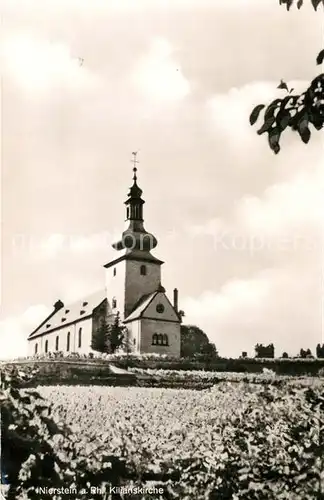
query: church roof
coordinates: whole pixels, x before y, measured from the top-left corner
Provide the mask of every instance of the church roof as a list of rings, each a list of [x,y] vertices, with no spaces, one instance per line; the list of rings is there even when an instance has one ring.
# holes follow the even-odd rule
[[[112,260],[103,266],[103,267],[107,268],[111,267],[119,262],[123,260],[132,260],[156,263],[157,264],[163,264],[164,262],[159,259],[155,257],[148,251],[132,249],[125,249],[120,252],[121,255],[117,258],[113,260]]]
[[[30,339],[38,336],[66,326],[67,325],[76,322],[92,315],[93,310],[105,300],[106,296],[105,289],[96,292],[71,304],[66,305],[54,313],[48,320],[48,322],[43,322],[29,335],[28,339]]]
[[[135,179],[134,182],[132,186],[130,188],[128,195],[129,198],[134,199],[141,199],[141,196],[143,192],[139,186],[138,187],[137,183]],[[144,202],[143,199],[142,201]]]
[[[168,298],[165,293],[165,289],[161,284],[155,292],[142,296],[139,300],[135,305],[131,313],[125,318],[124,323],[127,323],[135,320],[141,318],[148,307],[157,295],[163,294],[166,300],[175,312],[177,317],[176,321],[180,321],[178,315],[174,309],[174,307]]]
[[[156,291],[155,292],[142,296],[140,300],[135,305],[132,312],[125,318],[125,322],[131,321],[136,319],[140,317],[150,303],[153,298],[160,292]]]

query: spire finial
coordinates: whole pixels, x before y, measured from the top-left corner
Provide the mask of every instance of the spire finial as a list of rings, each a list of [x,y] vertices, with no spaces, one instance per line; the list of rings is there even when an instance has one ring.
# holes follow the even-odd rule
[[[132,160],[131,160],[134,166],[133,169],[134,174],[133,177],[134,182],[136,182],[137,178],[137,169],[136,164],[140,162],[137,159],[137,157],[138,151],[136,152],[132,152],[132,156],[133,156]]]

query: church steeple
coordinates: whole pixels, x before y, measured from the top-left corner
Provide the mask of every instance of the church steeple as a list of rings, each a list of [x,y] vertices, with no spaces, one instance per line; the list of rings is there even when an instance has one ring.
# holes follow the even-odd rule
[[[128,198],[125,203],[126,207],[126,220],[136,220],[143,221],[143,206],[145,202],[141,197],[142,195],[142,191],[137,184],[137,169],[136,164],[139,162],[136,158],[138,152],[133,152],[133,161],[132,159],[134,165],[133,170],[133,184],[130,188],[128,195]]]
[[[137,183],[137,152],[132,152],[133,157],[132,161],[134,165],[133,170],[133,185],[130,187],[127,200],[125,201],[126,209],[126,222],[129,222],[127,229],[123,232],[120,240],[112,245],[116,250],[128,249],[128,251],[137,250],[149,251],[157,246],[157,240],[154,235],[146,231],[143,224],[144,221],[143,216],[143,206],[145,202],[142,198],[142,191]]]

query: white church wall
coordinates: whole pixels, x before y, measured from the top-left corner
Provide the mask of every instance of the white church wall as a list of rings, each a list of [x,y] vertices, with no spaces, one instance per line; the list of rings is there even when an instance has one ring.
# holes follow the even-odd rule
[[[143,353],[150,353],[167,354],[173,356],[180,357],[180,323],[177,323],[169,321],[157,321],[153,319],[141,318],[141,329],[140,352]],[[152,341],[154,333],[159,334],[167,334],[168,338],[168,345],[153,345]]]
[[[39,337],[37,337],[28,341],[29,345],[29,355],[33,356],[35,353],[35,345],[38,344],[38,354],[45,354],[45,343],[48,339],[48,352],[56,352],[56,338],[59,337],[58,351],[62,351],[64,353],[73,352],[77,352],[81,354],[86,354],[93,352],[91,348],[92,332],[92,318],[85,318],[85,319],[45,334]],[[67,337],[69,331],[70,333],[70,348],[67,352]],[[78,346],[78,337],[80,328],[82,329],[81,334],[81,347]]]
[[[35,353],[35,346],[37,343],[38,347],[38,353],[42,352],[42,337],[40,337],[30,340],[28,340],[28,354],[29,356],[33,356]]]
[[[123,315],[125,296],[125,276],[126,262],[127,261],[123,260],[106,269],[106,287],[107,299],[110,306],[112,306],[113,299],[116,298],[117,308],[120,312],[122,319]],[[112,310],[115,312],[115,309]]]
[[[81,354],[87,354],[94,351],[91,349],[92,333],[92,318],[88,318],[78,322],[74,325],[73,344],[71,344],[71,349],[73,349],[73,352],[77,352]],[[80,328],[82,328],[81,341],[81,347],[78,346],[78,337]]]
[[[126,316],[130,313],[134,306],[143,295],[155,292],[159,285],[161,277],[161,264],[142,261],[132,260],[126,260],[126,284],[124,294],[125,292],[125,302]],[[141,275],[141,266],[145,266],[146,271],[145,275]]]
[[[116,299],[116,310],[120,311],[121,320],[130,313],[136,303],[144,294],[148,294],[157,290],[161,279],[161,271],[160,264],[156,263],[137,260],[125,259],[106,269],[106,290],[108,302],[111,306],[114,298]],[[141,266],[145,266],[146,275],[141,274]]]
[[[140,351],[140,320],[136,320],[131,322],[126,325],[129,333],[129,340],[131,347],[132,352],[139,353]]]

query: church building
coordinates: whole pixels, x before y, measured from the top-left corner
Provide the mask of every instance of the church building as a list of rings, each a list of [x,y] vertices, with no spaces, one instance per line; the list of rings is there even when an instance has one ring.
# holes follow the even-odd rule
[[[60,351],[65,354],[74,352],[85,354],[94,352],[91,347],[93,337],[104,322],[112,323],[118,312],[122,323],[128,329],[128,344],[131,351],[138,354],[151,353],[165,354],[180,357],[180,333],[181,315],[178,309],[178,291],[174,288],[172,304],[161,282],[161,267],[163,263],[150,252],[157,246],[157,238],[144,229],[142,191],[137,183],[136,152],[134,154],[133,182],[125,202],[126,210],[126,228],[119,240],[112,245],[116,252],[116,258],[105,264],[106,287],[102,290],[67,306],[60,299],[55,303],[53,311],[28,337],[29,355],[34,355]]]

